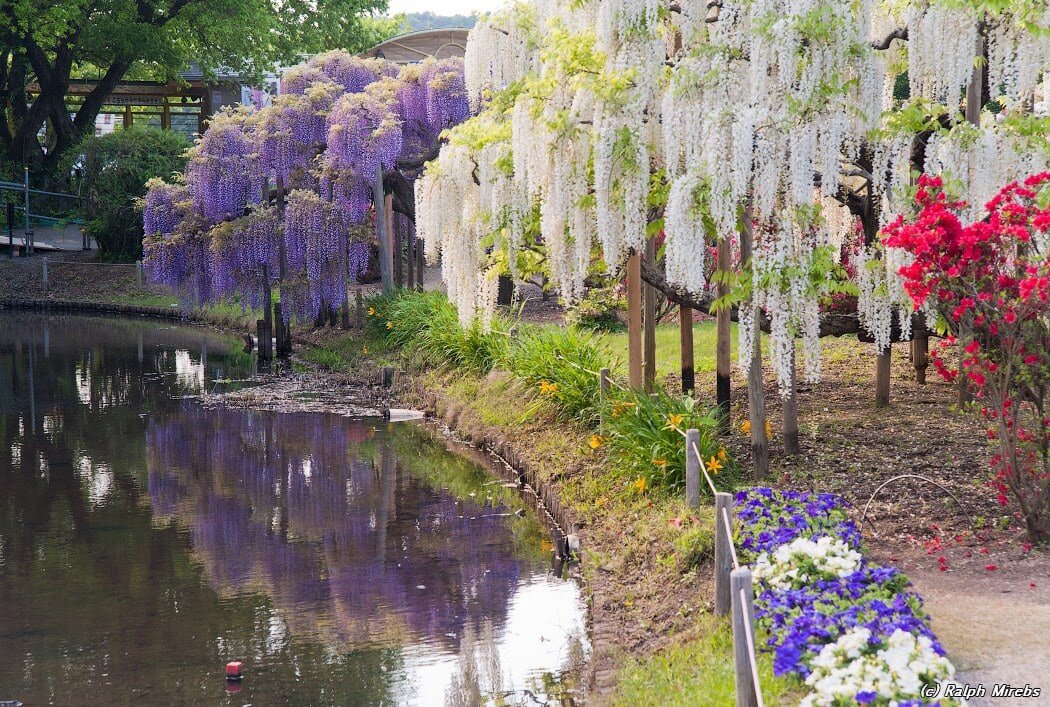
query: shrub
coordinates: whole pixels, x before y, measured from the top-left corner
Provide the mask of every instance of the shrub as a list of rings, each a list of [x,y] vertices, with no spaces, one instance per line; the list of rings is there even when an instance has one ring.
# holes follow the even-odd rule
[[[606,363],[592,336],[575,328],[562,328],[529,326],[523,328],[519,336],[512,341],[502,363],[503,367],[525,386],[536,390],[541,395],[540,404],[550,404],[562,419],[575,420],[587,426],[596,425],[599,419],[601,390],[597,373]],[[535,411],[539,406],[534,406],[529,412]]]
[[[482,373],[488,372],[503,357],[508,345],[507,322],[497,318],[490,331],[485,331],[478,322],[465,329],[460,323],[455,309],[444,294],[437,292],[420,293],[407,291],[378,295],[368,300],[368,328],[373,337],[380,338],[389,346],[402,348],[406,353],[423,355],[431,365],[463,367]]]
[[[661,391],[654,395],[627,392],[613,397],[604,405],[602,443],[607,445],[623,472],[636,481],[640,491],[649,486],[671,491],[681,491],[685,485],[685,443],[681,431],[696,427],[700,433],[698,447],[719,490],[729,490],[733,476],[728,454],[717,438],[718,420],[713,410],[702,410],[694,399],[676,397]],[[707,489],[707,483],[701,483],[702,492]]]
[[[147,181],[156,177],[170,178],[172,174],[183,169],[186,162],[185,152],[190,145],[179,133],[143,127],[118,131],[98,138],[88,138],[82,145],[85,167],[83,189],[85,204],[86,230],[96,241],[104,259],[130,261],[142,258],[143,216],[134,202],[145,194]]]
[[[885,230],[884,245],[903,249],[915,258],[899,272],[916,307],[929,307],[956,333],[965,332],[963,370],[973,385],[989,425],[988,435],[999,447],[991,462],[999,502],[1006,506],[1010,493],[1019,506],[1032,542],[1050,542],[1050,418],[1046,413],[1050,388],[1050,256],[1046,251],[1050,228],[1050,171],[1005,186],[986,206],[987,217],[964,227],[956,214],[966,204],[947,200],[940,177],[921,176],[915,199],[920,211],[912,223],[900,218]],[[936,350],[933,362],[940,373],[950,381],[958,375]],[[941,344],[941,351],[956,342],[951,336]]]

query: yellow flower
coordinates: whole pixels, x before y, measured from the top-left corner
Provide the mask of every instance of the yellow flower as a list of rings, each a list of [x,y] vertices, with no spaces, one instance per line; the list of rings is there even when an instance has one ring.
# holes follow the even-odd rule
[[[708,471],[713,474],[717,474],[719,470],[723,468],[722,462],[718,460],[717,456],[712,456],[707,462],[706,466]]]
[[[685,415],[672,413],[668,415],[668,424],[663,427],[664,430],[678,430],[685,418]]]
[[[369,349],[367,345],[362,347],[362,352],[363,354],[367,354],[369,353]]]
[[[603,439],[600,435],[596,434],[592,434],[589,441],[589,446],[593,449],[597,449],[601,447],[603,443]]]
[[[639,477],[633,484],[638,493],[642,493],[646,490],[647,486],[647,479],[644,477]]]
[[[718,450],[717,457],[720,461],[727,461],[727,450],[723,447]]]
[[[603,496],[596,499],[595,504],[596,507],[601,507],[605,505],[608,501],[608,498]]]
[[[540,392],[545,395],[552,395],[558,391],[558,384],[549,382],[544,380],[540,382]]]
[[[767,438],[771,438],[773,434],[772,428],[768,420],[765,423],[765,429]]]
[[[653,465],[662,468],[666,467],[668,462],[662,458],[654,458],[652,461]]]
[[[376,311],[373,307],[369,307],[367,311],[369,316],[374,316],[376,315]]]
[[[744,420],[740,426],[740,429],[742,433],[746,434],[750,433],[751,429],[751,424],[749,420]]]

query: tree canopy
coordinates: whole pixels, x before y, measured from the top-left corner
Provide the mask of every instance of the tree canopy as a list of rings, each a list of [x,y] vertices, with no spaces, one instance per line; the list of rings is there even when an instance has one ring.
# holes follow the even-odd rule
[[[44,0],[0,3],[0,142],[7,159],[52,168],[66,149],[93,131],[96,116],[114,87],[133,69],[166,80],[174,79],[193,61],[209,76],[221,69],[252,78],[279,63],[292,63],[305,54],[333,48],[360,50],[380,40],[394,28],[372,16],[386,7],[386,0],[73,0],[57,3]],[[97,83],[73,118],[64,104],[72,77],[97,78]],[[48,138],[47,146],[35,139],[46,125]]]

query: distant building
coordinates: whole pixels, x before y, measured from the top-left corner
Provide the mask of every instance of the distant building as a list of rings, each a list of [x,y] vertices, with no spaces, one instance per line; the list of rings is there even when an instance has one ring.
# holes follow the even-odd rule
[[[361,54],[364,57],[379,57],[400,64],[416,63],[431,56],[439,59],[464,56],[469,28],[441,28],[418,31],[397,36],[383,42]]]

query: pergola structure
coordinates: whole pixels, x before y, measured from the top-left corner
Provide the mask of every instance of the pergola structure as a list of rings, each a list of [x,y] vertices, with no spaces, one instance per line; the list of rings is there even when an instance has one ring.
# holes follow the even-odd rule
[[[220,77],[217,82],[206,82],[200,73],[186,72],[180,81],[161,82],[145,81],[121,81],[105,100],[96,123],[96,132],[108,132],[105,125],[111,125],[115,128],[125,128],[135,125],[146,125],[179,132],[191,138],[203,132],[207,119],[222,106],[240,100],[240,83],[237,77]],[[98,86],[98,81],[89,79],[73,79],[66,96],[67,111],[75,115],[85,99]],[[28,94],[33,95],[39,94],[39,85],[33,84],[28,87]]]
[[[429,57],[439,58],[462,57],[465,52],[468,28],[442,28],[414,32],[391,38],[362,53],[362,57],[380,57],[392,62],[403,64],[418,62]]]

